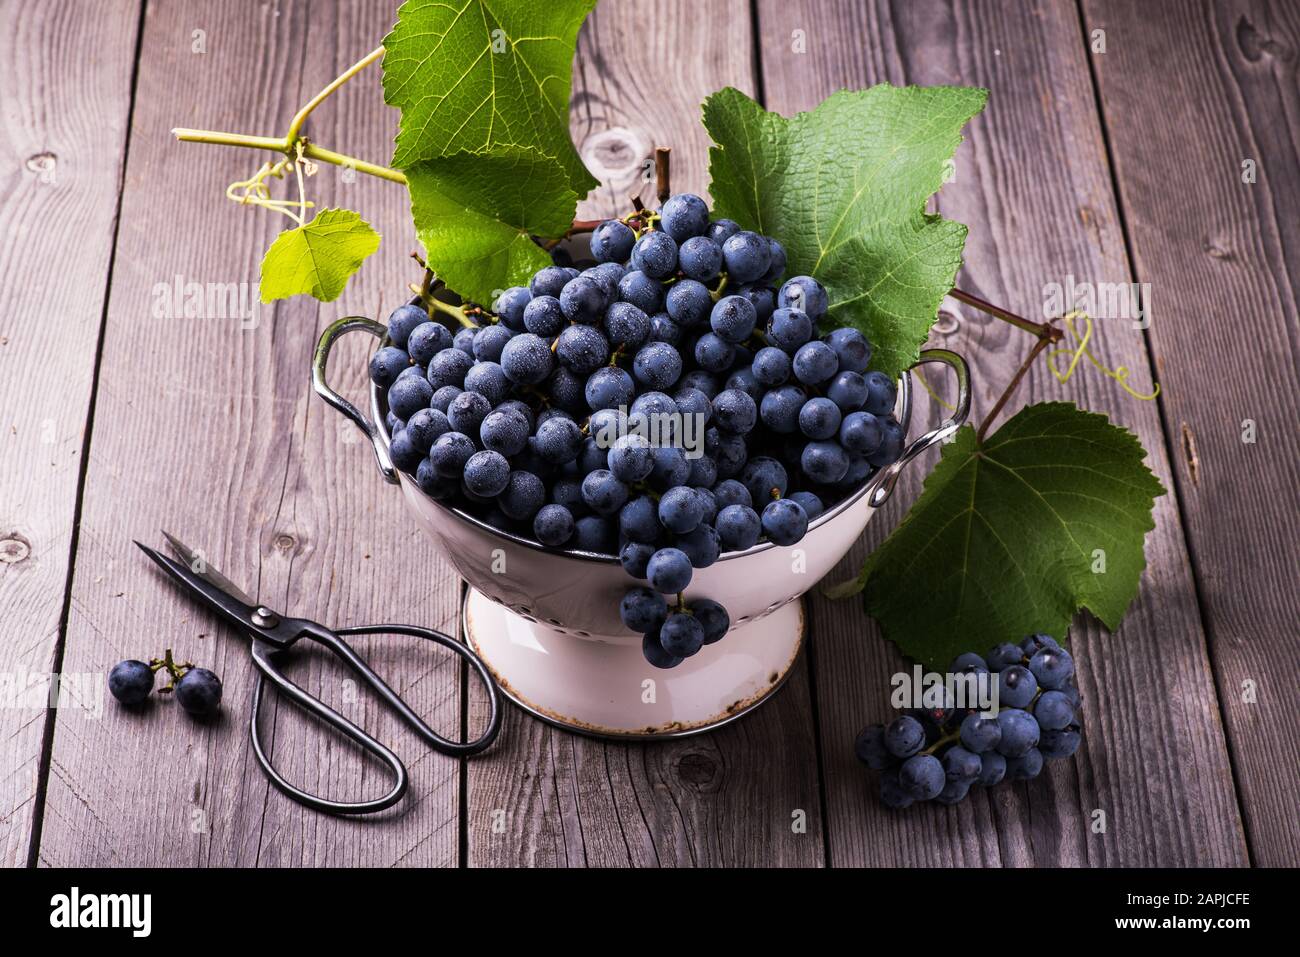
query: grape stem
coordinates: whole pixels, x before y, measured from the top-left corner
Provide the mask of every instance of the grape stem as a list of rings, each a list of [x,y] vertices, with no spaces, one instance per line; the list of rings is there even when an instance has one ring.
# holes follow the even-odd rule
[[[955,729],[945,733],[931,745],[919,753],[927,755],[932,755],[939,749],[960,739],[960,729]]]
[[[1033,363],[1044,350],[1051,344],[1052,340],[1048,335],[1039,337],[1008,385],[979,426],[976,438],[978,444],[982,444],[990,426],[1015,391]]]
[[[1033,334],[1041,338],[1045,338],[1054,343],[1061,341],[1064,335],[1060,329],[1049,323],[1036,322],[1017,315],[1001,307],[992,304],[974,295],[953,287],[949,294],[954,298],[992,316]]]
[[[671,149],[667,147],[656,147],[654,156],[658,199],[661,205],[671,196],[670,180],[670,171]]]

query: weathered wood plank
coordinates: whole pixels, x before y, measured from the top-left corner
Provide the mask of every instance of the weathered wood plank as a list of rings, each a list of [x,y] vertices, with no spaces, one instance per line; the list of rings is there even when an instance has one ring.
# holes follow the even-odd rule
[[[139,0],[118,0],[95,7],[64,3],[0,5],[0,78],[5,112],[0,151],[5,187],[0,198],[0,398],[0,446],[6,466],[0,473],[0,681],[4,681],[0,738],[0,866],[26,864],[37,803],[40,757],[49,716],[44,707],[50,675],[56,668],[84,443],[122,175],[139,9]],[[74,709],[82,698],[82,684],[67,683],[64,703]],[[94,46],[95,56],[79,55]],[[90,693],[103,691],[97,680]]]
[[[510,708],[498,748],[469,764],[468,860],[471,865],[814,865],[823,862],[820,807],[806,664],[800,661],[789,682],[772,701],[735,724],[697,739],[650,745],[607,744],[553,730]],[[584,219],[628,209],[628,193],[641,190],[644,165],[655,145],[673,146],[673,187],[704,193],[707,182],[707,138],[698,121],[700,102],[724,84],[753,90],[748,7],[740,2],[697,4],[680,0],[650,4],[605,0],[583,29],[576,61],[572,129],[585,161],[604,185],[579,210]],[[805,811],[806,833],[792,833],[795,811]],[[471,690],[471,713],[481,721],[483,702]]]
[[[267,156],[229,148],[175,144],[167,131],[176,124],[262,132],[283,129],[298,106],[381,39],[394,11],[387,0],[360,3],[281,2],[256,8],[190,3],[151,4],[146,19],[133,138],[101,371],[67,641],[68,670],[104,672],[119,658],[157,655],[165,644],[219,672],[227,690],[221,721],[196,725],[168,701],[137,715],[109,706],[101,723],[59,715],[39,860],[45,864],[335,865],[454,864],[458,857],[459,765],[428,752],[399,722],[314,655],[296,665],[295,676],[393,746],[412,770],[411,796],[383,822],[328,818],[302,809],[271,789],[252,758],[246,726],[253,672],[245,640],[188,602],[131,545],[132,538],[159,543],[159,527],[175,532],[265,602],[338,625],[404,620],[454,630],[459,584],[447,566],[407,520],[399,493],[379,480],[366,443],[310,393],[307,369],[317,333],[328,319],[396,304],[413,274],[407,255],[414,243],[404,189],[325,166],[309,183],[310,194],[322,205],[356,205],[385,237],[380,251],[338,303],[293,302],[259,309],[253,319],[156,314],[154,284],[183,281],[248,283],[253,298],[261,255],[284,221],[221,201],[225,184],[249,176]],[[276,757],[291,780],[341,799],[383,793],[373,768],[286,705],[267,718]],[[434,725],[457,732],[460,726],[459,668],[445,656],[394,637],[361,644],[379,671]],[[312,115],[312,135],[318,141],[380,162],[388,157],[396,115],[382,107],[376,70],[363,75]],[[362,394],[366,344],[345,343],[330,377],[343,392]],[[194,30],[203,30],[206,53],[193,53]]]
[[[1300,95],[1293,68],[1300,43],[1300,9],[1288,2],[1161,3],[1155,30],[1149,12],[1128,4],[1089,0],[1084,5],[1087,29],[1105,31],[1106,52],[1093,56],[1137,277],[1152,288],[1153,316],[1149,334],[1165,391],[1161,399],[1176,463],[1175,475],[1228,732],[1253,860],[1260,865],[1293,865],[1300,857],[1300,816],[1296,813],[1295,770],[1300,764],[1300,744],[1292,730],[1300,668],[1294,633],[1300,614],[1297,490],[1300,485],[1300,382],[1296,284],[1300,269],[1300,209],[1297,143],[1300,138]],[[1253,182],[1245,181],[1247,160],[1257,173]]]
[[[1085,745],[1076,759],[1054,767],[1039,781],[977,794],[956,809],[933,807],[892,815],[869,793],[875,782],[852,758],[853,737],[864,724],[887,716],[888,679],[904,662],[855,603],[816,602],[815,661],[833,864],[980,865],[1195,865],[1244,863],[1246,855],[1175,497],[1158,500],[1143,589],[1118,635],[1108,636],[1093,622],[1080,619],[1072,630],[1087,718]],[[992,90],[989,108],[973,122],[939,206],[945,214],[971,225],[961,286],[1025,314],[1042,315],[1044,285],[1072,275],[1083,281],[1130,281],[1077,13],[1070,3],[854,4],[761,0],[758,26],[768,107],[787,114],[811,107],[835,89],[879,82],[983,85]],[[1151,452],[1149,463],[1168,487],[1169,468],[1156,407],[1127,397],[1107,380],[1084,371],[1063,387],[1040,365],[1022,384],[1018,402],[1067,397],[1136,431]],[[1031,345],[1019,330],[964,309],[958,333],[934,338],[973,359],[977,422]],[[1096,352],[1112,368],[1124,364],[1143,384],[1148,363],[1141,334],[1125,323],[1101,322]],[[914,499],[926,462],[905,483],[831,581],[849,577]],[[1107,831],[1091,831],[1095,808],[1106,812]],[[796,52],[799,29],[808,52]]]

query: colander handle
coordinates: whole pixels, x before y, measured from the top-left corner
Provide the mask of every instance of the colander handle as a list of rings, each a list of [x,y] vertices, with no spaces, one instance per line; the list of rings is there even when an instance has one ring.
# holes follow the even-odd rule
[[[921,453],[955,433],[965,422],[969,414],[971,401],[969,368],[963,357],[951,351],[943,349],[930,349],[922,351],[918,360],[909,371],[926,364],[941,364],[952,368],[957,380],[957,399],[953,413],[937,427],[916,438],[904,451],[898,460],[883,469],[877,479],[876,487],[871,490],[868,501],[872,507],[881,507],[892,493],[902,470]],[[902,378],[900,390],[903,398],[902,423],[905,430],[911,411],[911,375]]]
[[[331,406],[355,424],[371,442],[380,472],[387,482],[397,485],[398,477],[390,456],[380,437],[379,430],[375,424],[346,399],[329,386],[326,380],[326,372],[330,353],[336,341],[350,332],[358,330],[366,331],[382,341],[387,334],[387,326],[366,317],[348,316],[331,323],[322,333],[315,351],[312,364],[312,383],[314,391]]]

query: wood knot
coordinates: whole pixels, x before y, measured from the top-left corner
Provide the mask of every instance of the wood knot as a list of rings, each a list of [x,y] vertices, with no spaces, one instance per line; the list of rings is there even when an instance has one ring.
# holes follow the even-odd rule
[[[25,162],[26,169],[33,173],[48,174],[55,170],[57,163],[57,156],[50,152],[39,152],[28,157]]]
[[[651,145],[643,136],[628,128],[616,127],[592,133],[583,143],[580,152],[585,163],[595,177],[603,181],[624,178],[638,170],[651,154]]]
[[[295,548],[298,544],[296,538],[292,535],[288,533],[279,533],[274,540],[274,546],[283,551],[289,551]]]
[[[0,563],[9,564],[17,564],[27,559],[30,555],[31,549],[28,541],[16,533],[12,533],[0,540]]]
[[[720,772],[716,762],[708,753],[692,751],[682,755],[677,764],[677,775],[682,782],[697,791],[710,791],[716,789]]]
[[[1244,14],[1239,20],[1236,29],[1237,44],[1243,56],[1248,62],[1257,63],[1267,56],[1285,60],[1288,56],[1288,50],[1286,46],[1272,37],[1262,34]]]

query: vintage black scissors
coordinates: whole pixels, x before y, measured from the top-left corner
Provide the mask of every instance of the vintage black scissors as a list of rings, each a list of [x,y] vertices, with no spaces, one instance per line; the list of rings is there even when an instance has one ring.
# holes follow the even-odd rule
[[[452,637],[424,627],[390,624],[332,629],[309,619],[284,617],[248,596],[192,550],[164,530],[163,534],[181,561],[174,560],[141,543],[135,543],[168,574],[251,639],[251,657],[259,672],[252,700],[250,735],[257,761],[274,784],[291,799],[318,811],[339,814],[363,814],[381,811],[400,801],[410,784],[405,766],[389,748],[285,676],[275,661],[301,638],[308,638],[332,651],[398,714],[432,749],[451,756],[469,756],[484,751],[492,744],[500,728],[501,716],[497,687],[482,661],[466,646]],[[453,742],[433,731],[340,636],[392,633],[423,638],[449,649],[465,659],[485,686],[490,707],[488,726],[479,739],[466,743]],[[259,730],[259,715],[267,679],[305,711],[333,727],[389,766],[395,780],[389,793],[372,801],[340,802],[313,795],[291,784],[273,766]]]

